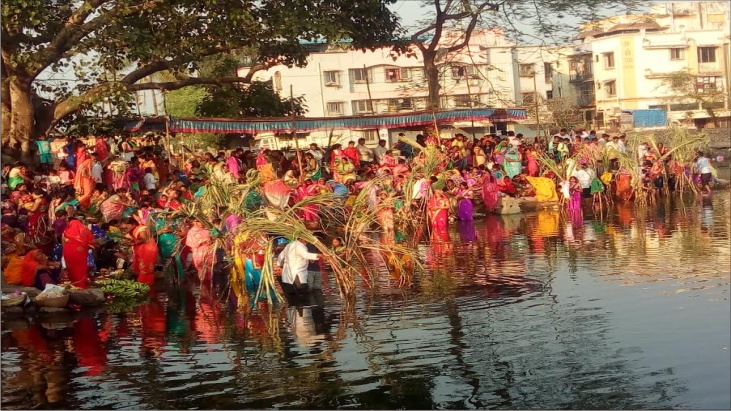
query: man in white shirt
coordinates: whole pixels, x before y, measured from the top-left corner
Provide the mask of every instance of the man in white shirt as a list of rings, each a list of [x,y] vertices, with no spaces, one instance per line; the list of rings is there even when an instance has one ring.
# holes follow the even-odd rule
[[[586,198],[590,197],[592,175],[587,168],[589,167],[585,164],[581,164],[579,168],[575,172],[574,170],[573,176],[577,178],[582,188],[582,197]]]
[[[321,162],[324,156],[322,149],[320,149],[316,143],[312,143],[311,145],[310,143],[310,149],[308,152],[314,157],[317,162]]]
[[[290,242],[279,255],[277,259],[278,264],[282,269],[282,274],[281,279],[284,291],[289,294],[293,294],[297,291],[307,291],[308,287],[308,260],[318,260],[319,254],[308,252],[307,247],[304,241],[299,238]]]
[[[95,184],[99,184],[103,182],[102,178],[104,169],[100,161],[99,162],[98,154],[92,152],[91,156],[93,164],[91,171],[91,175],[93,180],[94,180]]]
[[[626,148],[626,136],[625,134],[621,134],[619,137],[618,146],[621,153],[626,154],[627,149]]]
[[[712,179],[712,171],[710,159],[704,156],[704,152],[698,150],[696,158],[693,164],[695,171],[700,174],[702,189],[704,189],[709,196],[711,193],[710,183]]]
[[[356,147],[357,151],[358,149],[360,166],[363,167],[373,163],[374,159],[374,155],[373,150],[365,145],[366,141],[365,138],[360,138]]]
[[[379,145],[373,149],[373,155],[374,153],[376,163],[380,165],[382,162],[383,158],[388,151],[388,149],[386,146],[386,140],[381,139],[380,141],[379,139]]]

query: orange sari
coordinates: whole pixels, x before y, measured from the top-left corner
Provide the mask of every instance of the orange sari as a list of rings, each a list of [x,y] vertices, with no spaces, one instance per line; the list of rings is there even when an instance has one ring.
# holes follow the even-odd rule
[[[93,163],[91,157],[86,157],[83,162],[79,164],[76,175],[74,179],[74,187],[79,195],[78,201],[80,205],[86,208],[89,208],[91,204],[91,198],[94,187],[94,181],[91,174]]]

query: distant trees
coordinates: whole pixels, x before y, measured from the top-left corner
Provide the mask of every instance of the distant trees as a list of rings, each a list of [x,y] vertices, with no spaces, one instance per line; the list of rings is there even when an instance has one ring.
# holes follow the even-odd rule
[[[1,42],[2,56],[0,67],[2,83],[2,144],[4,148],[19,148],[26,156],[35,137],[50,130],[60,121],[77,112],[110,98],[122,99],[134,91],[154,89],[171,91],[195,85],[218,86],[236,83],[250,83],[255,72],[277,64],[304,65],[308,51],[300,42],[304,39],[352,39],[355,48],[372,48],[390,44],[399,27],[397,17],[386,7],[394,0],[269,0],[262,2],[243,0],[200,1],[196,0],[4,0],[2,4]],[[246,77],[199,77],[199,63],[206,57],[243,49],[253,56],[253,68]],[[172,76],[163,81],[141,81],[164,70]],[[69,72],[74,72],[74,79],[62,78]]]

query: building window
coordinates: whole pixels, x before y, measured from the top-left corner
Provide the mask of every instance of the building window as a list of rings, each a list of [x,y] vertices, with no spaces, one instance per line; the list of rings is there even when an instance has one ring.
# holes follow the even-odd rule
[[[479,78],[477,71],[474,66],[463,66],[460,65],[456,66],[451,66],[451,74],[453,79],[477,78]]]
[[[553,67],[551,63],[544,63],[544,75],[545,81],[546,83],[550,83],[552,82],[553,72]]]
[[[402,99],[392,99],[388,100],[388,111],[393,112],[407,110],[413,110],[413,102],[411,98],[404,98]]]
[[[615,67],[614,53],[610,52],[608,53],[603,53],[604,67],[606,69],[616,68]]]
[[[359,68],[357,69],[350,69],[350,76],[353,82],[356,83],[366,83],[369,79],[367,70],[364,68]]]
[[[697,92],[702,93],[713,93],[719,91],[721,88],[721,77],[712,77],[706,76],[704,77],[697,77]]]
[[[342,102],[328,102],[326,106],[327,110],[327,115],[330,116],[334,116],[343,115],[344,109],[344,103]]]
[[[521,93],[522,98],[522,102],[524,105],[529,104],[534,104],[535,102],[535,93],[533,92],[524,92],[526,93]]]
[[[360,137],[366,139],[366,143],[375,143],[379,141],[380,137],[378,131],[379,130],[362,130],[358,133],[362,136]]]
[[[605,89],[608,97],[615,97],[616,95],[616,81],[609,81],[605,83]]]
[[[546,99],[548,100],[552,100],[553,98],[553,91],[551,90],[547,90],[546,93]]]
[[[328,86],[340,86],[340,72],[338,71],[325,71],[324,73],[324,77],[325,85]]]
[[[535,73],[534,68],[534,64],[519,64],[519,76],[522,77],[533,77]]]
[[[370,100],[356,100],[352,101],[352,110],[354,114],[357,114],[372,113],[372,105]]]
[[[676,104],[670,104],[669,106],[669,110],[675,112],[686,112],[690,111],[699,110],[699,103],[678,103]]]
[[[698,47],[698,63],[716,63],[716,47]]]
[[[671,48],[670,51],[670,59],[673,60],[683,60],[684,58],[684,49],[680,48]]]
[[[453,98],[453,102],[455,107],[471,107],[475,105],[479,105],[479,97],[475,96],[470,97],[469,95],[454,95]]]
[[[409,81],[411,78],[411,71],[407,68],[388,68],[385,70],[386,76],[386,82],[392,82]]]

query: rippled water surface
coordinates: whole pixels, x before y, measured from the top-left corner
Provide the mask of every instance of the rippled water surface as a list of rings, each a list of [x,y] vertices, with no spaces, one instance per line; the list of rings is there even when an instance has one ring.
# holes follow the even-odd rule
[[[731,194],[719,191],[710,201],[663,204],[643,212],[619,206],[605,216],[584,215],[584,221],[569,222],[556,211],[501,217],[495,215],[469,225],[456,225],[444,241],[421,247],[429,272],[416,277],[410,290],[391,288],[385,279],[376,291],[362,288],[356,300],[347,305],[339,299],[331,277],[323,295],[305,307],[266,308],[244,317],[207,293],[196,290],[160,290],[153,301],[127,314],[80,313],[51,321],[2,318],[2,408],[308,408],[454,408],[461,409],[484,408],[624,408],[731,408],[731,308],[729,296],[731,266]]]

